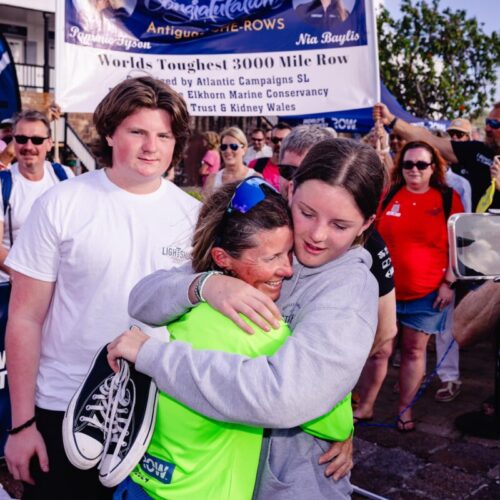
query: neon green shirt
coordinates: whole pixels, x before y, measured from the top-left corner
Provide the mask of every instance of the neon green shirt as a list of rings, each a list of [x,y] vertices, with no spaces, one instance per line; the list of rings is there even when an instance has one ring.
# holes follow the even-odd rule
[[[156,422],[152,440],[142,460],[130,476],[154,499],[180,500],[184,499],[225,500],[247,500],[252,497],[259,459],[263,429],[240,424],[230,424],[206,417],[183,405],[162,392],[159,397]],[[267,333],[245,318],[255,331],[255,335],[246,335],[231,321],[204,302],[168,326],[172,339],[188,342],[197,350],[215,350],[240,354],[250,357],[271,356],[279,349],[291,332],[286,324],[282,323],[279,329]],[[304,431],[323,439],[344,440],[351,434],[353,427],[352,412],[349,395],[326,415],[301,426]]]
[[[152,498],[173,500],[181,499],[246,500],[251,498],[255,481],[262,439],[263,429],[245,425],[225,423],[208,418],[184,406],[164,393],[160,393],[155,428],[151,442],[141,463],[134,469],[131,476]],[[240,330],[234,323],[207,304],[201,304],[168,326],[172,339],[188,342],[197,350],[216,350],[240,354],[252,357],[274,354],[291,333],[287,325],[283,322],[279,329],[267,333],[252,324],[256,334],[248,335]]]

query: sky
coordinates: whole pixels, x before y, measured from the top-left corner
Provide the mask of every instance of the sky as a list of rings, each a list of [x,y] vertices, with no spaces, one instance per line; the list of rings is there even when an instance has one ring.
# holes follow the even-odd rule
[[[500,32],[500,0],[440,0],[440,9],[442,10],[447,7],[457,10],[465,10],[469,17],[476,17],[478,23],[484,23],[483,29],[487,34],[491,34],[495,30]],[[399,10],[400,0],[383,0],[385,6],[389,11],[393,17],[399,17]],[[496,96],[495,101],[500,101],[500,67],[497,70],[497,77]]]

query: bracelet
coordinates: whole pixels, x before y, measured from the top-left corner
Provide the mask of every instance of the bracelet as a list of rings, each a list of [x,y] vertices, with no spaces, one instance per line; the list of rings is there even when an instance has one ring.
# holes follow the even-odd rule
[[[442,282],[442,284],[444,284],[448,286],[451,290],[454,290],[456,287],[457,282],[455,281],[452,282],[452,281],[445,279]]]
[[[398,119],[396,116],[395,116],[392,121],[388,124],[388,127],[391,129],[393,129]]]
[[[213,270],[205,273],[201,276],[198,282],[197,286],[195,290],[195,295],[200,302],[206,302],[206,300],[203,296],[203,289],[209,277],[218,274],[216,275],[220,275],[224,274],[220,271],[218,271]]]
[[[193,292],[195,297],[196,303],[197,303],[201,302],[201,298],[199,292],[201,278],[203,277],[203,274],[200,274],[197,279],[196,285]]]
[[[12,435],[16,434],[25,429],[31,426],[36,421],[36,417],[34,416],[21,425],[17,427],[6,430],[7,434]]]

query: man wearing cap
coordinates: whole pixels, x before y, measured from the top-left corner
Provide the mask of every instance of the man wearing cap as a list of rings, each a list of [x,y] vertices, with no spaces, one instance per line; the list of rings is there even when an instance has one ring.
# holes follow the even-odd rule
[[[450,137],[452,141],[459,141],[463,142],[471,140],[472,128],[470,121],[464,118],[458,118],[451,121],[449,127],[447,128],[447,132]]]
[[[421,140],[430,143],[438,149],[444,158],[453,165],[459,165],[458,169],[452,167],[456,173],[463,176],[470,182],[472,190],[472,209],[475,211],[479,201],[486,193],[491,184],[492,178],[496,180],[496,190],[490,208],[500,209],[500,158],[494,159],[494,155],[500,155],[500,101],[494,104],[486,120],[485,129],[486,138],[485,143],[477,141],[459,141],[436,137],[429,131],[421,127],[415,127],[401,119],[395,117],[383,103],[375,104],[372,117],[376,120],[380,119],[384,125],[388,126],[407,141]],[[457,130],[456,125],[451,130]]]

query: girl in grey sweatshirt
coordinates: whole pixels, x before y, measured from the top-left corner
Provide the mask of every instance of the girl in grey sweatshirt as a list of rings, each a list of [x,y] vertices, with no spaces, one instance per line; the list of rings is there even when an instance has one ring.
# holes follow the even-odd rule
[[[222,421],[239,422],[273,429],[255,494],[258,499],[294,499],[348,498],[352,490],[347,476],[338,482],[326,477],[317,460],[329,447],[328,443],[303,432],[298,426],[325,414],[349,394],[357,381],[372,346],[377,324],[378,286],[370,271],[371,257],[359,244],[374,218],[384,181],[383,167],[373,149],[347,139],[332,139],[318,144],[311,149],[296,173],[290,198],[295,230],[294,276],[284,283],[278,305],[293,334],[274,356],[250,359],[243,356],[213,351],[196,351],[183,342],[165,343],[153,338],[143,343],[136,356],[128,356],[138,370],[152,376],[160,389],[198,412]],[[129,313],[143,322],[159,325],[171,320],[192,306],[187,293],[194,276],[184,270],[157,271],[139,282],[130,294]],[[118,343],[111,355],[117,357],[125,354]],[[213,281],[232,278],[214,277]]]

